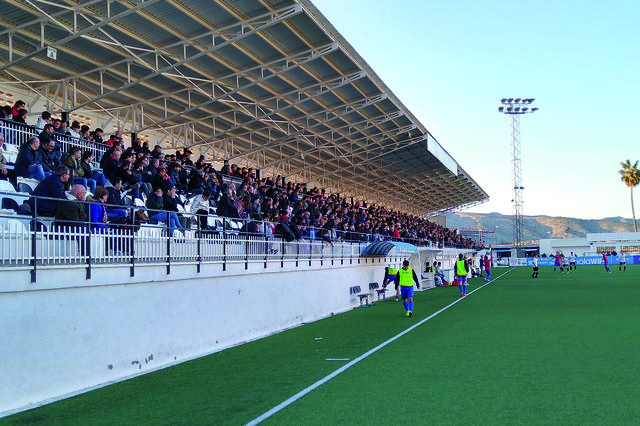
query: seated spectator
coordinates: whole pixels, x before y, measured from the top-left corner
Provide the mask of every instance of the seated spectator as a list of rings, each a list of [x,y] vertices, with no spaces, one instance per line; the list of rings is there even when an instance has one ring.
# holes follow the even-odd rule
[[[57,227],[64,226],[72,228],[79,227],[84,227],[87,220],[84,203],[83,204],[86,194],[86,190],[84,186],[80,184],[74,184],[71,188],[70,193],[71,199],[66,199],[58,203],[55,215],[55,223]]]
[[[180,222],[181,226],[184,228],[191,228],[191,218],[180,214],[181,210],[177,207],[182,205],[182,211],[185,211],[184,205],[180,199],[177,195],[177,187],[169,187],[167,193],[163,194],[163,199],[164,209],[167,211],[176,213]]]
[[[41,181],[34,190],[32,195],[29,199],[29,204],[32,210],[37,212],[38,215],[53,217],[55,214],[56,207],[60,199],[66,199],[65,192],[66,187],[72,173],[67,166],[61,165],[56,169],[54,173]],[[47,197],[45,198],[37,198],[39,197]]]
[[[83,175],[85,179],[95,181],[95,186],[106,186],[107,180],[103,173],[94,170],[92,165],[94,160],[93,153],[88,150],[82,153],[82,159],[80,165],[84,171]]]
[[[120,167],[120,158],[121,154],[119,150],[114,150],[107,158],[106,153],[103,157],[103,162],[102,166],[103,172],[106,178],[111,181],[112,178],[118,176],[118,171]]]
[[[146,206],[148,210],[148,214],[151,223],[156,223],[163,222],[168,224],[169,228],[169,235],[173,236],[174,229],[183,229],[178,217],[175,212],[168,212],[164,211],[163,192],[160,187],[155,187],[153,192],[149,196],[146,203]]]
[[[106,188],[102,187],[96,187],[93,197],[89,206],[89,220],[91,224],[91,228],[92,232],[101,233],[110,233],[110,228],[108,224],[108,217],[106,204],[109,194]]]
[[[236,199],[235,204],[236,209],[240,218],[245,219],[249,219],[251,212],[251,198],[249,195],[245,195],[241,197],[240,196]]]
[[[274,216],[277,212],[277,207],[274,205],[273,198],[269,197],[266,197],[264,201],[262,202],[261,209],[262,216]]]
[[[114,151],[122,151],[122,143],[118,141],[117,141],[105,151],[99,161],[100,161],[100,168],[104,169],[105,167],[104,163],[111,157]],[[105,174],[108,179],[108,176],[105,172]],[[117,158],[120,160],[120,157]]]
[[[117,171],[116,176],[121,178],[123,183],[123,187],[125,191],[130,192],[133,198],[140,198],[140,192],[141,182],[138,181],[138,177],[134,176],[132,169],[132,164],[129,160],[125,160]]]
[[[38,149],[41,144],[37,136],[30,137],[26,143],[22,144],[15,162],[15,168],[16,176],[31,178],[41,181],[44,180],[45,176],[41,161],[41,153]]]
[[[67,121],[63,121],[59,119],[55,119],[53,122],[54,126],[54,130],[56,134],[62,135],[66,135],[67,133],[68,123]]]
[[[192,168],[191,171],[187,189],[189,193],[197,194],[201,193],[204,189],[203,184],[203,174],[204,174],[202,170],[197,168]]]
[[[91,140],[92,136],[90,131],[90,127],[86,125],[82,125],[79,132],[81,139],[90,140]]]
[[[261,211],[261,206],[260,197],[256,195],[255,194],[252,198],[251,211],[251,216],[252,216],[256,215],[260,217],[260,219],[262,218]]]
[[[86,216],[84,200],[87,191],[83,185],[77,184],[72,186],[70,193],[70,198],[60,201],[57,207],[55,216],[54,227],[58,229],[62,227],[73,231],[80,234],[70,237],[77,239],[81,255],[85,255],[86,249],[86,236],[85,236],[87,216]]]
[[[230,175],[231,173],[229,162],[228,160],[224,160],[223,166],[220,171],[221,174],[226,175]]]
[[[190,209],[190,213],[198,218],[199,229],[203,230],[207,228],[207,224],[208,216],[210,213],[210,206],[211,192],[208,190],[204,190],[202,194],[198,194],[191,200]]]
[[[158,158],[149,158],[149,163],[145,168],[143,175],[143,182],[153,185],[153,181],[157,173],[159,166],[160,162]]]
[[[25,101],[19,100],[15,102],[15,103],[11,109],[11,115],[14,117],[18,116],[21,109],[25,109],[26,105]]]
[[[54,172],[57,167],[61,164],[59,154],[59,152],[55,150],[56,144],[56,140],[48,139],[45,144],[41,142],[39,150],[40,151],[42,168],[46,176],[48,176]]]
[[[62,164],[68,167],[72,172],[73,177],[72,182],[74,184],[81,184],[85,186],[90,192],[94,193],[96,186],[96,182],[92,180],[88,180],[84,178],[84,170],[81,166],[81,160],[82,152],[80,148],[76,146],[72,146],[69,151],[69,155],[62,160]]]
[[[23,125],[27,125],[26,120],[28,116],[28,110],[21,108],[22,109],[18,110],[17,114],[12,116],[12,118],[15,123],[19,123]]]
[[[233,189],[228,187],[224,194],[221,198],[217,205],[217,215],[230,218],[239,218],[238,211],[235,206],[235,202],[233,196]]]
[[[93,139],[96,143],[103,144],[104,144],[103,137],[104,132],[103,129],[97,127],[93,133]]]
[[[131,171],[133,176],[140,186],[140,193],[143,193],[148,196],[152,191],[152,184],[143,181],[144,165],[144,158],[136,160],[134,164]]]
[[[165,167],[160,166],[157,171],[157,173],[153,180],[153,188],[158,187],[162,189],[163,193],[167,191],[170,185],[168,173]]]
[[[68,132],[69,136],[79,139],[81,138],[80,131],[81,126],[79,122],[77,121],[73,121],[70,128]]]
[[[51,124],[45,124],[45,125],[43,129],[38,136],[40,143],[41,146],[45,146],[50,140],[54,140],[54,142],[58,143],[55,136],[55,130],[53,125]]]
[[[38,119],[36,123],[35,127],[40,130],[43,130],[47,124],[52,124],[51,113],[47,111],[43,111],[41,115]]]
[[[107,206],[107,215],[110,221],[120,223],[124,223],[131,219],[131,210],[127,208],[126,204],[122,196],[122,179],[116,176],[109,186],[105,187],[108,192],[108,197],[106,202]]]
[[[151,152],[151,157],[160,158],[161,158],[165,155],[162,152],[162,147],[159,145],[155,145],[154,149]]]
[[[169,175],[174,187],[181,193],[185,194],[190,191],[187,185],[183,185],[180,178],[180,174],[182,171],[182,167],[180,163],[176,162],[170,164],[168,169]]]
[[[59,202],[56,210],[56,214],[54,224],[55,229],[61,228],[78,233],[70,237],[77,240],[81,255],[84,256],[86,252],[87,238],[85,234],[87,227],[87,215],[85,211],[84,199],[87,191],[83,185],[77,184],[72,186],[69,192],[70,198]]]
[[[247,220],[240,230],[241,235],[250,236],[254,236],[265,235],[261,230],[261,219],[259,215],[255,215],[248,220]]]
[[[6,166],[6,158],[5,158],[3,153],[4,149],[3,150],[4,140],[4,136],[1,132],[0,135],[0,178],[2,179],[6,179],[8,175],[8,170]]]

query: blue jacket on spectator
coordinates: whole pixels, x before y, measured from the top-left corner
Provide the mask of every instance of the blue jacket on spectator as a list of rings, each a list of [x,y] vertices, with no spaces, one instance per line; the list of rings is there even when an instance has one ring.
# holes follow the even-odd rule
[[[39,149],[41,157],[41,161],[44,172],[48,172],[53,173],[57,167],[61,164],[60,157],[60,152],[55,150],[49,151],[41,146]]]
[[[28,167],[35,164],[41,164],[41,152],[38,150],[33,150],[27,143],[23,143],[21,146],[15,162],[14,169],[17,176],[26,177],[30,177]]]
[[[66,199],[65,192],[65,184],[58,175],[52,174],[39,183],[34,190],[32,196],[29,200],[29,203],[33,211],[35,205],[35,201],[34,197],[45,197],[61,199]],[[37,214],[45,216],[54,216],[56,207],[58,203],[58,200],[42,199],[37,199]]]
[[[105,220],[107,217],[106,208],[105,204],[104,204],[99,201],[95,201],[89,204],[89,218],[91,223],[91,227],[92,231],[103,232],[108,232],[109,226]]]

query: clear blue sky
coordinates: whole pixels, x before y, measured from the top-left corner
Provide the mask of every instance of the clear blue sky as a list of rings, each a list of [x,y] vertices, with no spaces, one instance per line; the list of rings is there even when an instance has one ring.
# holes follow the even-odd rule
[[[629,190],[619,179],[620,161],[640,159],[640,0],[613,0],[605,2],[563,0],[515,1],[409,0],[311,0],[368,63],[404,104],[429,130],[440,143],[490,196],[491,201],[468,211],[512,214],[511,149],[510,118],[497,112],[502,97],[534,97],[539,111],[521,117],[521,132],[524,214],[593,218],[618,216],[631,217]],[[640,212],[640,197],[636,196],[637,205]]]

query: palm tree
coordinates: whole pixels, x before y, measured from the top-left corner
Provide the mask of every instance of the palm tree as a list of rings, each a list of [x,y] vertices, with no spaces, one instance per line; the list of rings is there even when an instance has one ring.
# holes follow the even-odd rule
[[[618,172],[621,174],[621,180],[630,188],[632,213],[634,226],[634,231],[637,232],[637,228],[634,205],[633,198],[633,188],[640,183],[640,169],[638,169],[638,160],[632,165],[629,159],[624,162],[621,162],[622,169]]]

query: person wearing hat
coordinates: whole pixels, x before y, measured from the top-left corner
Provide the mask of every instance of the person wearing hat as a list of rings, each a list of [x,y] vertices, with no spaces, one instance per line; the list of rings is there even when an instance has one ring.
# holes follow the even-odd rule
[[[413,306],[414,308],[413,297],[414,291],[413,287],[414,281],[418,289],[420,289],[419,281],[415,272],[409,265],[409,261],[404,259],[402,268],[398,269],[396,279],[401,291],[401,297],[403,301],[403,305],[406,311],[406,316],[411,317],[413,313]]]

